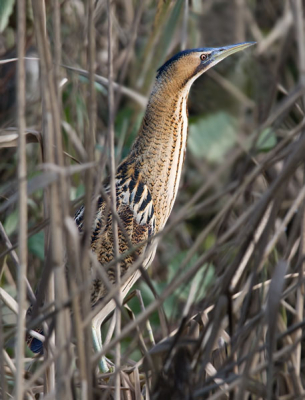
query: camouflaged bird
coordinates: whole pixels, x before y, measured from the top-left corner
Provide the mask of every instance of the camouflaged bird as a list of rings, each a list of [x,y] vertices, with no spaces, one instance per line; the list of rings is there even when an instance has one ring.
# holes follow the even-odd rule
[[[163,229],[170,215],[177,195],[186,148],[188,129],[188,119],[187,102],[190,88],[193,82],[206,71],[228,56],[250,46],[254,42],[248,42],[217,48],[202,48],[182,51],[168,61],[158,70],[157,75],[148,103],[145,115],[138,136],[127,158],[118,166],[115,179],[117,200],[117,212],[132,244],[136,245],[150,238]],[[100,264],[104,266],[113,260],[113,254],[112,213],[101,195],[97,200],[97,210],[95,215],[91,238],[91,250],[95,253]],[[120,264],[122,277],[140,254],[144,256],[143,267],[147,268],[154,258],[157,242],[146,255],[147,246],[143,245],[134,254],[127,256]],[[93,275],[91,293],[91,303],[93,307],[107,292],[105,285],[98,275]],[[127,239],[119,227],[119,253],[124,253],[129,247]],[[138,270],[121,289],[124,297],[130,288],[140,275]],[[82,232],[84,211],[82,206],[75,216],[75,221],[80,232]],[[99,347],[96,342],[97,350],[101,348],[100,331],[101,318],[95,324],[94,342],[99,341]],[[107,269],[108,277],[111,283],[115,283],[115,267]],[[111,312],[116,307],[113,301],[104,314]],[[109,194],[111,189],[106,184],[105,191]]]

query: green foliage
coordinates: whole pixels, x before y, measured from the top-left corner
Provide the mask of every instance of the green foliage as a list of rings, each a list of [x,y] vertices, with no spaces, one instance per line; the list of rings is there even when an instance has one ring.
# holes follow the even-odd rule
[[[265,152],[271,150],[277,143],[276,135],[273,129],[271,128],[265,128],[261,133],[258,139],[256,146],[259,151],[261,151]]]
[[[1,33],[5,30],[7,26],[15,4],[15,0],[1,0],[0,3],[0,33]]]
[[[201,117],[191,120],[190,123],[188,143],[188,147],[193,155],[199,158],[205,158],[211,162],[222,162],[223,158],[227,151],[233,147],[236,141],[236,122],[235,118],[225,112],[221,111],[204,117]]]
[[[10,214],[9,214],[5,220],[3,225],[6,232],[8,236],[12,235],[16,230],[18,223],[18,213],[17,209]]]
[[[192,282],[195,279],[198,283],[198,289],[196,295],[196,300],[198,301],[202,299],[205,295],[208,287],[214,279],[214,267],[210,264],[204,264],[192,279],[186,283],[183,287],[174,293],[175,300],[182,301],[186,301],[188,297]],[[174,257],[169,265],[168,270],[168,275],[167,284],[172,281],[177,274],[177,272],[184,259],[185,259],[189,251],[182,251]],[[198,255],[194,255],[186,268],[187,271],[198,259]]]
[[[236,144],[237,128],[237,122],[235,118],[226,112],[221,111],[204,117],[194,118],[190,120],[190,125],[188,143],[188,147],[190,151],[195,157],[207,159],[210,162],[217,163],[221,163],[225,154]],[[261,132],[256,145],[257,151],[265,152],[271,150],[277,143],[276,134],[272,128],[266,128]]]
[[[44,260],[44,236],[45,236],[43,231],[41,231],[36,234],[32,236],[28,239],[28,251],[37,257],[41,260]]]
[[[2,313],[3,323],[9,326],[11,325],[13,326],[16,322],[16,314],[12,312],[10,308],[3,302],[2,304],[1,302],[2,309]],[[13,285],[2,284],[2,286],[1,286],[6,293],[15,300],[17,297],[16,287],[12,286]]]
[[[79,198],[85,194],[85,187],[83,183],[81,183],[76,187],[71,188],[70,194],[70,198],[71,200],[75,200]]]
[[[137,112],[135,116],[134,110],[130,107],[125,107],[120,111],[119,111],[116,117],[115,126],[115,134],[119,142],[124,142],[122,153],[122,158],[126,157],[129,152],[138,131],[140,127],[143,118],[144,112]]]

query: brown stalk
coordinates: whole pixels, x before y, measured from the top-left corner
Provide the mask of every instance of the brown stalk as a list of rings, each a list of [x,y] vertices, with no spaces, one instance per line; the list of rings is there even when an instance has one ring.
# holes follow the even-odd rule
[[[302,87],[305,87],[305,45],[303,12],[304,13],[302,2],[301,0],[296,0],[295,2],[291,2],[292,11],[296,21],[295,30],[296,28],[296,38],[298,46],[299,81]],[[297,296],[295,310],[296,308],[296,322],[302,321],[304,309],[304,296],[305,292],[304,287],[304,283],[301,285],[301,280],[303,273],[305,270],[305,261],[300,263],[299,274],[300,285],[297,290]],[[305,201],[303,200],[300,210],[301,218],[301,237],[299,251],[299,259],[304,261],[305,249]],[[295,351],[295,356],[296,364],[294,368],[295,373],[300,377],[301,371],[301,343],[299,343]],[[303,335],[301,329],[295,333],[296,340]],[[305,183],[305,166],[303,169],[303,180]],[[303,110],[305,106],[305,96],[303,96],[303,106]],[[304,131],[302,133],[304,136]]]
[[[236,21],[235,28],[235,36],[236,42],[244,42],[245,40],[245,4],[245,0],[235,0],[235,6],[236,10],[235,21]]]
[[[184,3],[183,19],[182,23],[181,38],[181,49],[182,51],[186,49],[187,45],[188,33],[188,27],[189,9],[189,0],[185,0]]]
[[[54,79],[50,48],[43,22],[45,19],[45,14],[43,4],[38,1],[33,1],[33,8],[36,36],[41,65],[41,80],[43,87],[45,117],[45,131],[44,129],[45,138],[48,138],[48,145],[44,147],[46,158],[49,162],[55,162],[63,167],[63,156],[61,140],[60,115],[56,85],[56,81]],[[60,310],[66,296],[65,277],[64,273],[63,232],[63,226],[64,216],[67,215],[67,186],[62,175],[59,175],[59,182],[51,185],[49,195],[51,230],[50,242],[51,246],[50,258],[47,262],[46,277],[44,284],[39,288],[40,298],[45,291],[48,283],[48,279],[53,268],[55,273],[54,278],[54,288],[56,307]],[[70,399],[69,375],[67,372],[69,369],[69,351],[63,351],[57,361],[56,366],[57,377],[56,384],[57,395],[61,398]],[[55,324],[56,344],[59,348],[64,348],[69,334],[69,319],[64,315],[68,312],[65,310],[60,313],[56,314]],[[50,292],[53,292],[53,286],[51,282]],[[53,385],[52,379],[49,384]],[[57,58],[61,56],[58,53]]]
[[[96,53],[94,13],[94,1],[90,0],[87,4],[86,39],[88,45],[87,50],[87,58],[89,73],[89,94],[87,98],[87,106],[89,123],[87,129],[85,129],[84,144],[85,151],[87,155],[87,162],[91,163],[95,161],[94,152],[96,128],[96,96],[94,84],[95,62]],[[81,244],[81,262],[74,267],[80,266],[75,269],[77,276],[77,287],[82,282],[87,282],[88,278],[90,260],[88,250],[90,241],[92,221],[94,210],[92,199],[94,179],[94,168],[90,167],[84,174],[85,182],[85,199],[84,204],[85,208],[84,225],[84,229]],[[86,399],[92,399],[92,368],[88,354],[90,354],[92,346],[91,332],[90,327],[84,327],[78,317],[78,312],[76,303],[77,297],[74,301],[75,319],[78,334],[77,341],[81,340],[84,343],[78,343],[77,347],[79,356],[82,391]],[[81,311],[82,319],[90,312],[90,295],[89,290],[85,290],[82,294]],[[70,274],[70,280],[74,279],[71,267]],[[72,263],[73,257],[72,252],[70,256]],[[73,247],[69,246],[71,251]]]
[[[5,376],[5,358],[4,354],[5,348],[4,350],[3,332],[3,328],[2,303],[0,306],[0,357],[0,382],[1,386],[0,393],[2,400],[6,400],[7,398],[7,382]]]
[[[18,276],[18,272],[20,268],[20,265],[18,257],[16,253],[13,249],[13,247],[8,236],[7,235],[1,222],[0,223],[0,236],[2,237],[2,241],[6,244],[5,245],[8,249],[16,269],[16,276]],[[30,302],[35,302],[36,298],[27,278],[25,277],[26,286],[27,292],[27,296]],[[1,259],[2,255],[0,255]],[[1,271],[0,274],[1,276]]]
[[[284,282],[284,278],[287,268],[287,263],[284,261],[280,261],[277,265],[275,269],[274,274],[271,281],[268,294],[268,300],[266,312],[266,317],[268,325],[268,331],[267,344],[269,360],[268,369],[268,377],[267,390],[268,400],[272,398],[273,394],[272,391],[273,387],[274,373],[274,364],[273,355],[276,349],[276,333],[278,314],[283,287]]]
[[[116,193],[115,174],[116,172],[114,146],[114,104],[113,79],[113,67],[112,44],[112,16],[111,1],[107,0],[108,31],[108,142],[110,157],[110,189],[112,205],[112,209],[116,209]],[[121,355],[121,350],[120,341],[117,341],[115,348],[115,399],[120,400],[121,396],[121,381],[120,377]],[[113,241],[114,255],[114,259],[117,259],[119,255],[118,228],[117,220],[113,216],[112,221]],[[116,262],[115,266],[116,276],[116,285],[118,289],[117,296],[119,301],[121,302],[120,290],[121,284],[120,262]],[[121,311],[116,307],[116,318],[115,337],[119,337],[121,330]]]
[[[18,0],[17,5],[18,40],[17,51],[18,58],[17,67],[17,85],[18,89],[17,96],[18,100],[17,107],[18,129],[18,172],[19,186],[18,190],[19,198],[18,204],[19,214],[19,233],[18,237],[19,247],[18,293],[18,298],[19,310],[23,310],[25,305],[26,297],[26,285],[24,277],[27,275],[27,192],[26,173],[27,169],[26,154],[26,143],[25,130],[26,126],[25,115],[25,66],[24,62],[25,48],[26,22],[26,7],[25,0]],[[25,314],[20,311],[17,320],[16,348],[15,352],[16,364],[15,393],[16,400],[23,400],[24,388],[24,344],[25,322]]]

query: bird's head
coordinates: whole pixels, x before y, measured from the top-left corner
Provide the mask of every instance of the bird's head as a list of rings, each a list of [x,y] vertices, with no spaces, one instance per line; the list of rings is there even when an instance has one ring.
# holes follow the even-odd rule
[[[161,84],[168,83],[177,85],[179,89],[189,88],[196,79],[205,72],[229,56],[246,48],[256,43],[254,42],[245,42],[232,45],[214,48],[201,48],[186,50],[179,53],[170,59],[162,66],[158,69],[157,78],[157,82]]]

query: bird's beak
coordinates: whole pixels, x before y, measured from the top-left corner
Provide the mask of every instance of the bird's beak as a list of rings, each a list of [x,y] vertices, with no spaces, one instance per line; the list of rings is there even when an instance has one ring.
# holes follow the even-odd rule
[[[210,51],[211,56],[207,62],[203,64],[202,68],[200,69],[200,73],[205,72],[226,58],[231,55],[238,52],[243,50],[257,43],[255,42],[242,42],[244,43],[240,43],[232,45],[216,48],[210,48],[211,52]]]
[[[257,43],[255,42],[242,42],[244,43],[240,43],[232,45],[222,47],[213,49],[212,55],[213,65],[221,61],[227,57],[233,54],[243,50]]]

